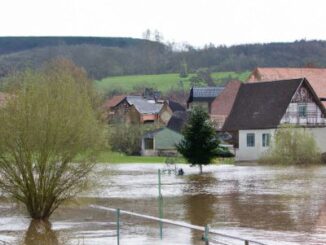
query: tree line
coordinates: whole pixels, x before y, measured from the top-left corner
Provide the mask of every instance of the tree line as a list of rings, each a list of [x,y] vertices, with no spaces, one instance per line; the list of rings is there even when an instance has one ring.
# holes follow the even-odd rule
[[[44,39],[35,38],[35,43],[32,42],[33,38],[28,39],[8,40],[0,38],[0,77],[4,77],[13,72],[27,68],[37,68],[49,60],[59,57],[64,57],[70,59],[78,65],[84,68],[92,79],[99,79],[110,76],[141,74],[183,73],[185,69],[189,72],[195,72],[201,68],[208,68],[211,72],[220,71],[238,71],[251,70],[258,66],[275,67],[326,67],[326,41],[314,40],[310,41],[302,40],[288,43],[251,44],[230,46],[221,46],[207,45],[202,48],[196,48],[186,44],[182,49],[176,49],[175,44],[171,43],[164,44],[160,42],[147,40],[135,39],[89,38],[57,38],[53,42],[52,38]],[[24,48],[19,48],[19,44]]]

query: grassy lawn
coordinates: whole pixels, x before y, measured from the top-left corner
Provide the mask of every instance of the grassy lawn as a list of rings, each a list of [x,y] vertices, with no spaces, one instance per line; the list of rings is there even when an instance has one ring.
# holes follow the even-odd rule
[[[157,163],[164,164],[166,160],[166,157],[158,156],[128,156],[124,154],[116,152],[105,151],[101,151],[97,156],[96,161],[100,163],[113,163],[111,164],[120,163]],[[216,158],[213,162],[213,164],[234,164],[234,158]],[[176,163],[186,163],[184,158],[180,157],[176,158]],[[75,159],[76,163],[78,160],[82,159],[82,156],[80,156]]]
[[[184,89],[190,89],[190,83],[189,78],[194,74],[190,74],[187,78],[180,78],[178,73],[171,74],[145,75],[116,76],[114,77],[108,77],[98,81],[95,81],[97,88],[102,91],[105,92],[111,91],[116,89],[127,93],[132,91],[134,87],[141,86],[153,87],[157,89],[162,92],[165,92],[171,89],[175,90],[180,89],[180,85],[179,81],[182,80],[183,85]],[[211,74],[214,80],[216,85],[220,85],[224,83],[226,79],[237,79],[243,81],[247,79],[250,73],[249,71],[239,73],[235,72],[216,72]]]
[[[101,152],[97,157],[97,161],[101,163],[165,163],[165,157],[153,156],[154,157],[136,156],[128,156],[120,153],[114,152]]]

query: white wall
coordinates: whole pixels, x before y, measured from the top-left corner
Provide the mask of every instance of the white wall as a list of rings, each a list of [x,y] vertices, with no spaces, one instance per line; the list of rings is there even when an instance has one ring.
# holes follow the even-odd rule
[[[262,147],[262,134],[267,133],[271,133],[271,145],[272,143],[274,134],[276,130],[274,129],[267,129],[263,130],[239,130],[239,147],[236,151],[236,161],[255,161],[259,159],[266,151],[270,147]],[[310,131],[314,137],[317,144],[321,152],[326,152],[326,127],[316,127],[314,128],[306,128],[306,130]],[[247,147],[247,133],[255,133],[255,147]]]
[[[318,127],[314,128],[307,128],[312,134],[314,137],[317,144],[317,145],[322,153],[325,152],[326,152],[326,127]]]
[[[263,147],[262,142],[262,135],[265,134],[271,134],[271,142],[276,129],[262,129],[260,130],[240,130],[239,133],[239,147],[236,151],[236,160],[239,161],[255,161],[259,159],[266,151],[269,147]],[[255,135],[255,146],[253,147],[248,147],[247,144],[247,134],[249,133],[254,133]]]
[[[290,103],[286,111],[286,112],[281,120],[280,124],[286,123],[298,125],[321,125],[325,124],[325,119],[319,107],[316,103],[310,102],[309,103],[305,103],[307,106],[307,117],[303,118],[299,118],[299,104],[301,103]]]

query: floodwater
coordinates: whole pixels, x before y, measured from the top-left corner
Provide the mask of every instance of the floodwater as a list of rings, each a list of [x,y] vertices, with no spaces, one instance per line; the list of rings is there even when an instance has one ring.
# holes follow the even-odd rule
[[[164,218],[180,221],[202,226],[209,224],[212,229],[227,234],[257,241],[267,244],[326,244],[326,167],[313,167],[307,168],[287,167],[249,166],[216,165],[204,167],[204,175],[198,175],[198,168],[191,168],[186,165],[178,165],[185,170],[185,176],[162,175],[162,191],[164,206]],[[0,244],[18,244],[35,245],[47,244],[51,245],[68,244],[116,244],[116,235],[115,213],[89,207],[93,204],[121,209],[154,216],[158,216],[158,185],[157,170],[164,166],[159,164],[99,164],[95,170],[94,177],[97,181],[96,188],[87,191],[74,200],[59,208],[51,218],[50,222],[31,222],[21,205],[15,204],[4,198],[0,198]],[[158,244],[204,244],[201,240],[202,233],[185,228],[164,224],[163,229],[163,241],[159,240],[159,226],[156,222],[121,214],[121,237],[120,244],[125,245],[143,244],[147,245]],[[244,244],[216,236],[210,236],[212,240],[222,241],[226,244]]]

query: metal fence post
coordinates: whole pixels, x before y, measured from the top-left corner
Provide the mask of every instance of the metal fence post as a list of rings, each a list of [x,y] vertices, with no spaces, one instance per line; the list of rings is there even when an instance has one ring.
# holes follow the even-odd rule
[[[120,208],[116,209],[116,224],[117,240],[117,245],[120,245],[120,209],[118,209]]]
[[[245,240],[244,245],[249,245],[249,241]]]
[[[163,199],[161,191],[161,171],[162,170],[158,169],[158,196],[159,212],[159,218],[162,219],[163,217]],[[163,225],[162,221],[159,222],[160,230],[160,238],[162,241],[163,237]]]
[[[207,225],[205,226],[204,237],[205,245],[209,245],[209,226]]]

